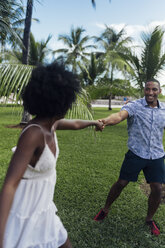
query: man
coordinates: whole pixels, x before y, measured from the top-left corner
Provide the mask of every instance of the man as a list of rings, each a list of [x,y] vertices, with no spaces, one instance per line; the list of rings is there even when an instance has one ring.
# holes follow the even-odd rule
[[[102,120],[105,125],[115,125],[126,119],[127,119],[128,131],[128,147],[129,149],[125,156],[121,169],[119,179],[113,184],[107,197],[105,205],[94,218],[95,221],[101,221],[107,216],[111,204],[113,203],[130,181],[136,182],[141,169],[143,171],[146,181],[150,184],[151,192],[148,201],[148,209],[146,219],[146,224],[151,228],[151,233],[158,237],[160,233],[159,229],[152,219],[160,203],[162,188],[162,183],[165,183],[165,176],[164,155],[165,155],[162,141],[165,124],[165,105],[158,100],[158,96],[161,92],[159,80],[151,79],[146,82],[144,90],[144,98],[131,102],[123,106],[120,112],[113,114]]]

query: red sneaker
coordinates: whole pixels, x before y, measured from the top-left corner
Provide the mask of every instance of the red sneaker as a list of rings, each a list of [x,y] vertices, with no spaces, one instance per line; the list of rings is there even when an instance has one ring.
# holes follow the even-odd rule
[[[95,221],[100,221],[104,219],[107,215],[109,213],[105,213],[103,210],[102,208],[94,218]]]
[[[147,221],[146,224],[150,227],[151,233],[152,234],[156,236],[159,236],[160,232],[159,228],[158,227],[155,222],[151,220],[152,221]]]

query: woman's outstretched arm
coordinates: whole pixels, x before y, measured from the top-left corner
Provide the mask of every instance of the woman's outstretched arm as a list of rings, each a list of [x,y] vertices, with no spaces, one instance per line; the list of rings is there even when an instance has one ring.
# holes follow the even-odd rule
[[[96,120],[71,120],[65,119],[61,119],[55,123],[55,129],[62,130],[76,130],[83,129],[90,126],[95,126],[96,128],[96,130],[102,131],[104,127],[104,126],[103,122]]]

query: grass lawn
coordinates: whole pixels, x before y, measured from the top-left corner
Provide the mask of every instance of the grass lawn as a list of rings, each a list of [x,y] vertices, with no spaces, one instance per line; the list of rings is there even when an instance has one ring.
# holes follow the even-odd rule
[[[127,150],[127,136],[126,121],[112,127],[106,127],[104,131],[95,135],[94,130],[90,128],[77,131],[58,131],[57,133],[60,150],[60,154],[57,165],[57,181],[55,193],[55,200],[58,210],[58,214],[66,228],[74,248],[165,248],[165,207],[162,203],[155,216],[155,219],[159,224],[161,231],[161,235],[157,238],[150,235],[148,228],[144,225],[144,221],[147,209],[147,198],[140,189],[140,185],[144,178],[141,173],[137,183],[130,183],[124,190],[121,195],[112,206],[108,216],[103,223],[94,222],[93,218],[100,209],[103,206],[110,187],[117,179],[122,161]],[[20,131],[19,129],[6,128],[6,125],[18,123],[20,119],[19,110],[15,109],[15,115],[10,107],[0,107],[0,135],[1,139],[0,146],[0,184],[2,184],[9,161],[12,154],[11,148],[16,145],[17,138]],[[94,108],[95,119],[105,117],[111,113],[117,111],[117,108],[110,112],[105,108]]]

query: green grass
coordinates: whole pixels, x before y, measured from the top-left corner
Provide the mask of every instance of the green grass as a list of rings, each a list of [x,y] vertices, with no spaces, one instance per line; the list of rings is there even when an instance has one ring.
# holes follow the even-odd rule
[[[103,206],[110,187],[118,177],[120,168],[124,155],[127,150],[127,135],[126,120],[118,125],[110,127],[106,127],[104,131],[95,135],[94,130],[90,128],[77,131],[58,131],[57,133],[60,151],[60,155],[57,164],[57,182],[55,192],[55,200],[58,210],[58,214],[67,230],[74,248],[165,248],[165,230],[164,226],[165,206],[161,205],[155,216],[155,220],[159,223],[161,230],[161,235],[157,238],[150,235],[148,228],[144,225],[144,221],[147,209],[147,198],[140,189],[140,184],[144,178],[141,173],[137,183],[130,183],[124,190],[119,198],[114,203],[107,218],[101,223],[94,222],[93,218],[100,208]],[[0,146],[0,180],[1,186],[11,155],[11,149],[16,143],[20,130],[7,128],[6,125],[18,123],[20,119],[19,114],[19,110],[13,114],[11,108],[0,108],[0,135],[1,139]],[[105,117],[118,109],[109,112],[104,108],[94,108],[95,119]]]

